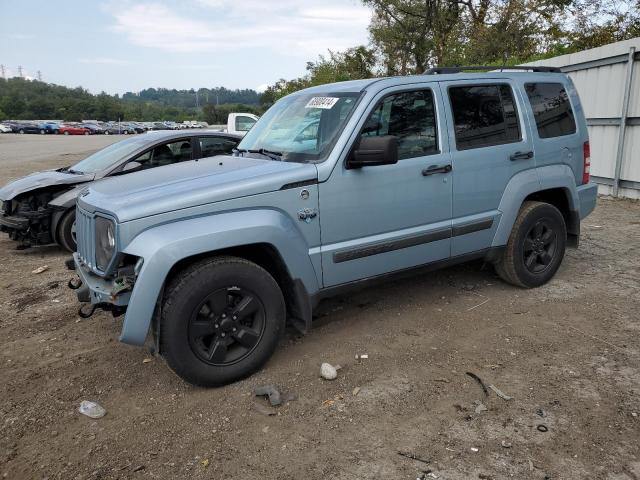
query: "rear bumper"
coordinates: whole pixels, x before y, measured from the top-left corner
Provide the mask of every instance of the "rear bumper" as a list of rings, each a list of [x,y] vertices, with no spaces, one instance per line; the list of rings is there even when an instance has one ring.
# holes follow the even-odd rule
[[[578,186],[577,191],[579,203],[578,205],[580,218],[581,220],[587,216],[595,209],[597,197],[597,184],[593,183],[587,183],[589,184]]]

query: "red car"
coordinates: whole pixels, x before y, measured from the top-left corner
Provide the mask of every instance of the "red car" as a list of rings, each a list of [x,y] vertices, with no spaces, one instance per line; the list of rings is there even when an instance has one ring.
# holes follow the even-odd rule
[[[88,135],[91,133],[90,129],[82,127],[73,126],[67,125],[60,125],[58,129],[58,134],[71,135]]]

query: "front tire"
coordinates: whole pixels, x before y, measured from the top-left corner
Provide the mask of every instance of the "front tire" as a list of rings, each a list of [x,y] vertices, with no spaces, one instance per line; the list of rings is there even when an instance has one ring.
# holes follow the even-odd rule
[[[58,234],[57,236],[59,245],[72,253],[76,251],[77,247],[75,229],[75,208],[73,208],[66,212],[61,219],[58,225]]]
[[[215,257],[198,262],[179,273],[170,283],[165,293],[160,326],[160,351],[170,368],[187,382],[200,386],[209,387],[227,384],[248,376],[263,366],[273,353],[285,327],[286,308],[282,293],[276,281],[266,270],[252,262],[236,257]]]
[[[501,278],[511,284],[525,288],[532,288],[540,286],[546,283],[555,275],[564,257],[567,236],[565,220],[559,210],[551,204],[535,201],[526,201],[522,206],[514,224],[505,250],[495,266],[496,271]]]

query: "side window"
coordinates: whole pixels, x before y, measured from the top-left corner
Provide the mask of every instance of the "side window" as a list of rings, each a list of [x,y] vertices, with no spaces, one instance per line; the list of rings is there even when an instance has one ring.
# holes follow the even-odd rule
[[[219,155],[224,155],[231,154],[233,149],[240,143],[236,140],[222,137],[200,137],[201,156],[204,158]]]
[[[433,94],[431,90],[419,90],[421,91],[404,92],[387,96],[383,99],[371,113],[363,128],[361,136],[382,136],[391,135],[398,138],[398,155],[400,160],[410,158],[424,156],[438,152],[436,115],[435,111]]]
[[[517,142],[521,140],[520,129],[517,112],[511,89],[508,85],[480,85],[476,86],[449,87],[449,95],[454,119],[457,150],[462,150]]]
[[[153,168],[192,159],[192,149],[190,139],[184,139],[177,141],[159,145],[133,159],[142,164],[143,169]]]
[[[562,84],[558,83],[531,83],[524,85],[533,110],[538,132],[540,138],[550,138],[573,134],[577,131],[574,116],[568,96]]]
[[[236,116],[235,121],[235,131],[243,131],[245,132],[250,130],[256,122],[256,120],[250,117],[244,116]]]

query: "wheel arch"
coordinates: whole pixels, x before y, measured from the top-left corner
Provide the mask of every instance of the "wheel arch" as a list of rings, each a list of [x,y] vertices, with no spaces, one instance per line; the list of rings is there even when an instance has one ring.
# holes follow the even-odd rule
[[[317,292],[320,284],[309,254],[309,247],[290,218],[275,210],[254,210],[229,212],[205,217],[198,217],[158,226],[144,231],[135,237],[122,253],[143,258],[142,268],[135,283],[127,309],[120,338],[123,342],[139,345],[145,342],[157,304],[161,301],[165,285],[176,273],[194,262],[210,256],[231,255],[250,260],[264,268],[275,278],[283,291],[290,320],[300,330],[304,331],[309,328],[311,320],[311,306],[309,298]]]
[[[577,245],[580,228],[579,203],[573,172],[568,165],[552,165],[524,171],[512,177],[506,187],[500,202],[498,209],[502,214],[492,242],[493,247],[506,245],[512,228],[522,204],[528,200],[544,201],[553,205],[561,211],[567,224],[568,242],[571,246]]]

